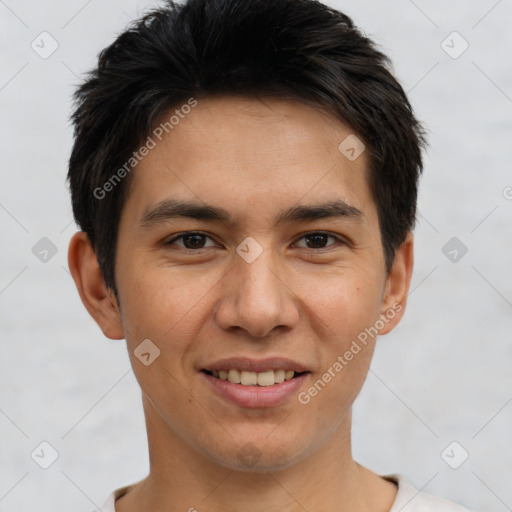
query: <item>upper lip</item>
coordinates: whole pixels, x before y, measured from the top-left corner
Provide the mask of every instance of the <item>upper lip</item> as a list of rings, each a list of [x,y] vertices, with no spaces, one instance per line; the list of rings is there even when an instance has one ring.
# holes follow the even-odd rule
[[[309,370],[302,364],[293,360],[281,357],[273,357],[262,359],[257,359],[246,357],[233,357],[219,360],[209,364],[203,367],[202,370],[213,371],[236,369],[242,371],[246,371],[261,372],[273,370],[292,370],[299,374]]]

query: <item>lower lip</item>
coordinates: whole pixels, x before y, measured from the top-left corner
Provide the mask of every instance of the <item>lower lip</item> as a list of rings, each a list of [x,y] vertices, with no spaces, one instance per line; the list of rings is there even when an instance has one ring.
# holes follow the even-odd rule
[[[305,373],[279,384],[275,384],[271,386],[245,386],[241,384],[235,384],[212,376],[204,372],[200,372],[216,393],[225,399],[236,405],[241,407],[256,408],[275,407],[283,404],[293,396],[297,396],[299,390],[304,383],[309,374]]]

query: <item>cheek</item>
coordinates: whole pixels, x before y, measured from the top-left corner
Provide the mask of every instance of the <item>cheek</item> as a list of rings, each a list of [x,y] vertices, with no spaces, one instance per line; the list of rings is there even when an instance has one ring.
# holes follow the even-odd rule
[[[148,263],[141,263],[130,266],[135,270],[130,271],[127,265],[126,272],[131,278],[123,280],[124,286],[120,291],[123,325],[127,332],[127,338],[130,343],[134,342],[138,339],[150,338],[167,346],[173,340],[173,349],[180,348],[180,340],[186,340],[194,330],[194,326],[199,326],[198,316],[201,312],[201,301],[204,297],[206,292],[214,286],[215,278],[206,274],[200,278],[192,277],[188,274],[177,269],[169,268],[150,268]]]
[[[364,383],[371,361],[375,345],[375,324],[380,317],[381,295],[381,288],[375,285],[379,277],[366,270],[364,278],[361,274],[355,277],[333,278],[325,281],[322,286],[310,290],[311,294],[316,294],[310,303],[314,313],[311,318],[318,317],[318,322],[328,334],[318,343],[317,352],[321,361],[321,367],[300,403],[308,402],[313,417],[317,417],[323,429],[332,430],[344,411],[350,407]]]
[[[188,393],[184,393],[185,383],[189,377],[189,367],[184,363],[200,328],[204,311],[201,300],[205,293],[204,289],[205,283],[200,283],[198,279],[186,280],[178,277],[178,271],[171,269],[151,268],[147,265],[133,263],[133,267],[140,270],[125,274],[124,285],[119,291],[122,308],[121,315],[133,371],[144,395],[149,404],[158,411],[186,411],[190,408],[194,409],[194,404],[189,403],[190,397]],[[172,417],[166,417],[166,422],[173,423]],[[149,357],[143,357],[143,353],[150,353]],[[130,268],[126,264],[126,272]]]
[[[332,348],[341,351],[366,328],[374,324],[379,317],[381,305],[382,287],[375,284],[380,281],[380,277],[370,269],[364,269],[355,273],[353,269],[333,275],[328,275],[319,280],[311,279],[304,290],[305,303],[313,314],[310,318],[317,318],[320,325],[323,325],[328,339],[332,340]]]

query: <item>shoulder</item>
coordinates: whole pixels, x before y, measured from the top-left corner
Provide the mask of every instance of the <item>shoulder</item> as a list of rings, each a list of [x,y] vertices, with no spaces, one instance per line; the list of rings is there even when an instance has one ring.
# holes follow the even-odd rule
[[[135,484],[132,484],[118,489],[110,494],[106,500],[99,509],[94,510],[93,512],[115,512],[115,501],[119,498],[125,495],[129,490],[133,488]]]
[[[422,492],[418,492],[403,475],[397,474],[383,476],[383,478],[397,483],[398,487],[398,492],[390,512],[472,512],[467,509],[453,502],[443,498],[430,495]],[[134,485],[130,485],[119,489],[113,492],[102,505],[100,509],[92,512],[115,512],[115,501],[119,498],[127,493]]]
[[[391,512],[470,512],[469,510],[455,503],[444,498],[433,496],[416,490],[403,475],[396,474],[383,477],[398,484],[398,492],[394,503],[390,511]]]

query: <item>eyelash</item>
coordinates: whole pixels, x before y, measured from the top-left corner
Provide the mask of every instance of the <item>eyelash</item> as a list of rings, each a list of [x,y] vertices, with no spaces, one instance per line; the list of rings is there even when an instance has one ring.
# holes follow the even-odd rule
[[[321,231],[314,231],[303,234],[298,240],[300,240],[315,235],[324,235],[335,239],[336,243],[329,245],[325,247],[316,248],[304,247],[300,247],[300,249],[312,250],[316,252],[323,250],[329,249],[337,243],[343,245],[348,245],[348,242],[340,237],[327,232]],[[178,240],[182,239],[188,236],[199,235],[214,240],[210,236],[202,232],[198,231],[189,231],[181,234],[164,243],[166,246],[171,245]],[[208,247],[204,247],[197,249],[191,249],[184,247],[180,247],[182,250],[191,252],[200,253],[205,250],[210,248]]]

